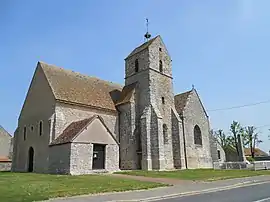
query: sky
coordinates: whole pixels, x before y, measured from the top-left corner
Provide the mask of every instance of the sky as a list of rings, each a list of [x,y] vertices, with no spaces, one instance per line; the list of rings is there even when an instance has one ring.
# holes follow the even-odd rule
[[[134,1],[118,0],[111,1],[105,0],[92,1],[88,0],[48,0],[44,1],[28,0],[0,0],[0,123],[6,130],[12,134],[16,128],[19,115],[35,69],[38,61],[42,61],[120,84],[124,84],[124,58],[137,46],[144,42],[143,36],[146,31],[145,19],[149,18],[149,30],[153,37],[160,34],[172,58],[174,90],[176,94],[190,90],[193,84],[197,90],[210,118],[212,129],[223,129],[227,134],[233,120],[239,121],[243,126],[256,126],[263,142],[259,147],[268,152],[270,148],[270,143],[268,139],[270,124],[270,103],[261,104],[228,110],[211,111],[213,110],[227,108],[270,100],[270,81],[269,77],[270,69],[269,49],[270,45],[270,14],[269,10],[270,0],[228,0],[224,1],[208,0],[138,0]]]

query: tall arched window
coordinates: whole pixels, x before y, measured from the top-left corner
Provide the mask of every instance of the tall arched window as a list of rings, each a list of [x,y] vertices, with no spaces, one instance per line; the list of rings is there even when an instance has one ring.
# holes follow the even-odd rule
[[[135,61],[135,72],[138,72],[139,68],[139,63],[137,58]]]
[[[194,144],[197,145],[202,145],[202,136],[201,131],[198,125],[195,125],[194,130]]]
[[[39,135],[41,136],[43,133],[43,122],[41,120],[39,123]]]
[[[163,132],[164,144],[168,144],[169,141],[168,136],[168,128],[166,124],[163,124]]]
[[[161,60],[159,62],[159,71],[162,72],[163,72],[163,64]]]

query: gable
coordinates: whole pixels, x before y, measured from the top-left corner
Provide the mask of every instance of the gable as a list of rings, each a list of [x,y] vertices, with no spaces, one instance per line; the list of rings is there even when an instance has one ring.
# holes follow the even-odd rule
[[[96,118],[96,119],[92,121],[92,123],[85,128],[72,142],[82,142],[87,143],[106,144],[117,144],[115,140],[111,134],[101,121],[100,119]]]
[[[190,93],[188,97],[188,99],[186,103],[186,108],[184,108],[184,112],[187,108],[187,110],[194,110],[195,108],[196,112],[196,113],[200,113],[204,114],[207,119],[208,117],[208,116],[204,107],[199,96],[198,95],[197,91],[194,88]]]
[[[50,86],[40,65],[38,63],[36,68],[29,87],[21,112],[19,118],[20,119],[34,118],[37,114],[43,114],[45,110],[46,112],[47,113],[53,109],[54,107],[55,102],[55,98],[52,92],[52,90]]]
[[[73,122],[64,130],[62,134],[60,134],[55,140],[54,139],[50,145],[56,145],[74,142],[94,143],[107,144],[117,144],[117,142],[111,131],[109,129],[105,124],[103,120],[100,116],[96,115],[92,116],[92,117],[85,119],[79,121]]]
[[[106,109],[116,111],[115,107],[114,102],[110,94],[110,92],[117,90],[121,90],[122,86],[121,85],[99,79],[99,78],[87,76],[82,74],[51,65],[41,62],[39,63],[44,71],[47,79],[55,97],[59,101],[76,104],[95,107],[95,108]]]

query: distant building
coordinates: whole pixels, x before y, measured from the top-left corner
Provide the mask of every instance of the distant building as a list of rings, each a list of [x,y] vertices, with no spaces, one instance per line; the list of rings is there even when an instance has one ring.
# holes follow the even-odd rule
[[[12,144],[12,137],[1,125],[0,128],[0,171],[6,170],[10,170],[11,166],[12,158],[12,149],[13,151]]]
[[[19,118],[15,138],[13,164],[13,171],[80,174],[91,173],[97,170],[101,171],[132,170],[140,169],[147,170],[162,170],[196,168],[213,168],[209,137],[210,129],[208,116],[195,88],[182,94],[174,95],[173,86],[172,63],[168,52],[160,36],[157,36],[133,50],[125,60],[125,86],[88,76],[41,62],[38,63],[21,112]]]
[[[258,148],[255,148],[254,151],[254,156],[257,157],[265,157],[269,156],[268,153],[265,152]],[[252,156],[251,151],[251,149],[249,148],[245,148],[244,151],[246,157],[251,157]]]

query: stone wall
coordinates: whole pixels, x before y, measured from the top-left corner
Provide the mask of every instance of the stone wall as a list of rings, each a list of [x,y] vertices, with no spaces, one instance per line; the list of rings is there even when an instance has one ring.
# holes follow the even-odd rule
[[[71,145],[69,142],[68,144],[56,145],[50,146],[49,151],[49,159],[48,172],[50,173],[65,174],[69,174],[70,172],[70,165]]]
[[[13,170],[22,172],[27,171],[28,167],[28,156],[29,148],[33,146],[34,152],[34,172],[47,172],[48,164],[49,147],[48,146],[50,139],[50,123],[49,121],[54,112],[55,100],[42,69],[39,65],[35,72],[23,106],[18,122],[18,126],[15,134],[13,153]],[[41,120],[43,123],[43,130],[42,135],[40,135],[39,124]],[[25,141],[24,138],[24,126],[26,129]]]
[[[194,90],[190,96],[188,100],[187,104],[184,110],[184,123],[185,131],[186,145],[188,165],[188,168],[211,168],[213,167],[212,163],[212,159],[210,149],[209,132],[210,134],[208,118],[205,113],[202,105],[196,92]],[[201,130],[202,140],[202,145],[195,145],[194,140],[194,128],[197,124]]]

